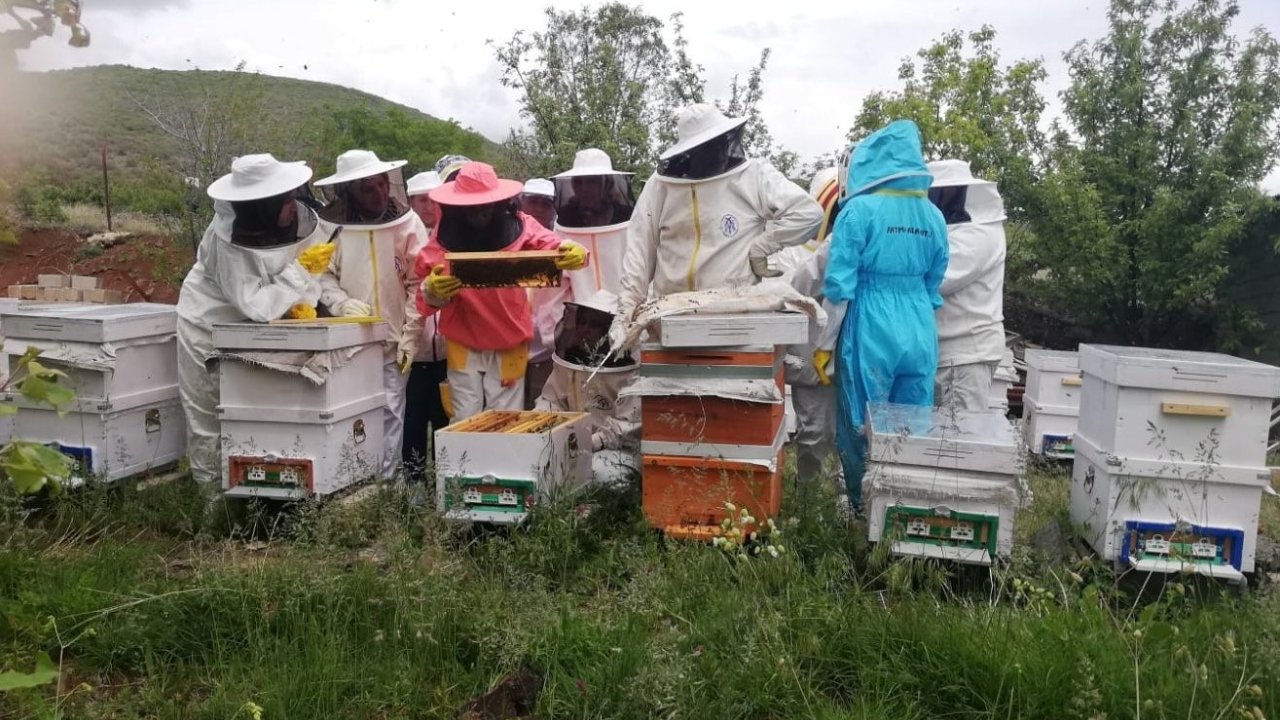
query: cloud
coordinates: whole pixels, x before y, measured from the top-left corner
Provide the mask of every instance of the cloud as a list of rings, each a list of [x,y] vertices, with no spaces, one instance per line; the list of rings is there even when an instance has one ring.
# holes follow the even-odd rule
[[[19,55],[25,68],[48,69],[107,63],[174,69],[231,69],[241,60],[260,72],[342,84],[409,104],[433,115],[455,119],[499,141],[520,124],[516,92],[502,86],[490,39],[501,43],[518,31],[542,28],[544,2],[501,0],[448,5],[420,0],[354,0],[339,3],[320,0],[85,0],[84,21],[93,34],[93,46],[79,51],[65,46],[65,33]],[[644,10],[665,20],[680,10],[693,59],[705,67],[711,96],[726,96],[731,76],[747,72],[767,45],[772,51],[762,110],[776,141],[808,158],[838,147],[869,91],[895,89],[900,62],[954,27],[968,32],[988,23],[997,28],[997,45],[1006,63],[1023,58],[1043,58],[1051,76],[1044,87],[1051,115],[1059,107],[1055,96],[1068,82],[1060,54],[1081,39],[1099,37],[1107,30],[1104,0],[1039,0],[1033,3],[1012,3],[1007,0],[917,0],[910,2],[838,4],[811,3],[794,12],[780,13],[777,6],[751,3],[689,3],[685,0],[642,0]],[[1244,2],[1236,28],[1240,34],[1257,25],[1280,28],[1280,2]],[[556,0],[558,9],[578,9],[582,0]]]

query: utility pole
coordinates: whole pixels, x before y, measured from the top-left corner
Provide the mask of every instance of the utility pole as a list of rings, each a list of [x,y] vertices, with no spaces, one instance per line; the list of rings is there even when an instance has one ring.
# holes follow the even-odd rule
[[[105,141],[101,144],[101,157],[103,177],[105,211],[106,215],[107,231],[113,232],[112,215],[107,160],[107,145]]]

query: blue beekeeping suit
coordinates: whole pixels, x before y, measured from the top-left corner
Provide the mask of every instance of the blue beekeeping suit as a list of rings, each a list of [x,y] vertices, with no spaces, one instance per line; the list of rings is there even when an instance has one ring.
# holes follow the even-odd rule
[[[861,510],[861,485],[866,466],[867,444],[862,430],[869,401],[932,406],[938,349],[934,310],[943,304],[939,290],[949,261],[946,220],[926,196],[932,179],[923,158],[919,130],[913,122],[900,119],[873,133],[855,148],[847,177],[848,197],[835,222],[824,289],[827,301],[841,316],[838,339],[827,340],[826,350],[835,345],[835,380],[837,387],[837,440],[851,504]]]

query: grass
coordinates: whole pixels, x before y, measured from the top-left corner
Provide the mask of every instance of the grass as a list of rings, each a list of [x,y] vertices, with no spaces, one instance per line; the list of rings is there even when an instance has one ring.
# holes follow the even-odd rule
[[[207,523],[200,489],[183,482],[145,489],[97,487],[42,506],[20,523],[16,502],[9,498],[0,552],[0,667],[29,667],[36,651],[46,650],[64,669],[60,686],[0,694],[0,717],[303,718],[454,717],[460,705],[515,669],[527,666],[546,678],[537,716],[597,718],[1203,718],[1274,715],[1280,691],[1280,598],[1267,590],[1238,595],[1177,577],[1140,604],[1104,569],[1085,559],[1050,568],[1032,553],[989,575],[951,574],[939,566],[874,562],[863,541],[865,530],[841,522],[826,500],[784,510],[785,555],[741,562],[707,546],[663,542],[643,526],[634,489],[597,495],[597,510],[584,520],[568,508],[544,507],[527,529],[487,534],[459,531],[389,487],[357,506],[307,504],[284,512],[252,507],[233,524],[222,510]],[[1039,470],[1032,474],[1038,502],[1022,519],[1025,532],[1065,517],[1063,477]]]
[[[62,206],[62,211],[66,218],[64,226],[79,233],[95,233],[106,232],[107,226],[105,208],[89,203],[75,203]],[[172,233],[172,228],[168,228],[155,218],[144,214],[130,211],[115,211],[112,217],[112,229],[117,232],[125,232],[143,235],[164,235]]]

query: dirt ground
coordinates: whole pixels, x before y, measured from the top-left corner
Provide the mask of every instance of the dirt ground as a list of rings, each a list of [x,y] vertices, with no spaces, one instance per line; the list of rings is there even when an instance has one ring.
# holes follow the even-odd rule
[[[164,303],[176,303],[182,279],[193,261],[190,251],[168,238],[160,236],[138,236],[101,250],[86,244],[81,236],[70,230],[54,228],[22,230],[17,244],[0,246],[0,292],[6,291],[10,284],[35,284],[38,274],[71,273],[99,277],[104,288],[121,292],[127,302],[146,301]]]

